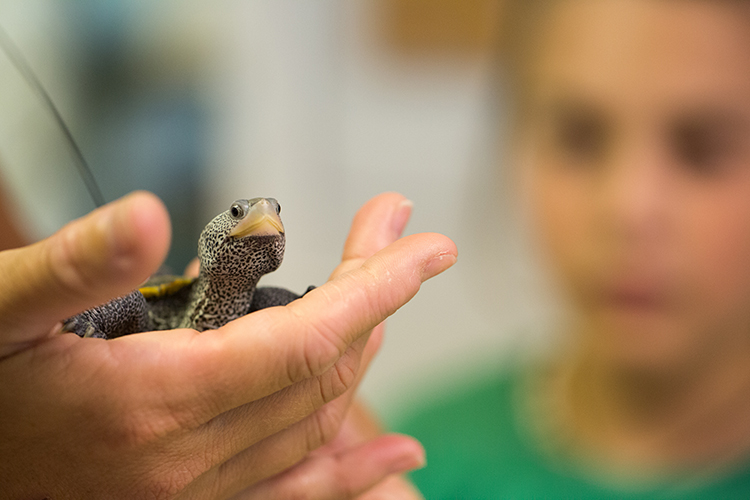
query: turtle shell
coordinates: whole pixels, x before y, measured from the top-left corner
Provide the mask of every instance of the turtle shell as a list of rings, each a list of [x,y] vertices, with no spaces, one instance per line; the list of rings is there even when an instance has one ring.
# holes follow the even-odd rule
[[[170,296],[176,294],[186,287],[191,287],[196,278],[186,278],[181,276],[163,275],[159,275],[151,278],[138,289],[144,296],[148,300],[153,298],[155,299]]]
[[[144,296],[148,305],[148,314],[155,329],[160,330],[178,328],[187,306],[196,278],[186,278],[182,276],[162,275],[157,275],[148,280],[138,291]]]

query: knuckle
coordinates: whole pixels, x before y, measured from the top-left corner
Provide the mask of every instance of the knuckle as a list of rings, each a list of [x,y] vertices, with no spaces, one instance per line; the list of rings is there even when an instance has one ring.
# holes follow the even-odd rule
[[[340,412],[328,405],[322,407],[312,414],[309,419],[309,429],[306,434],[307,438],[307,451],[310,452],[331,441],[338,434],[342,420]]]
[[[140,471],[131,488],[134,494],[128,497],[147,500],[170,500],[180,497],[207,469],[205,462],[200,454],[192,454],[181,452],[179,447],[172,443],[168,446],[160,445],[148,448],[140,448],[134,452],[131,449],[129,455],[137,460],[137,464],[132,465]]]
[[[362,286],[362,281],[370,283],[379,277],[374,270],[364,267],[359,269],[365,276],[364,280],[355,273],[348,273],[314,291],[323,298],[324,307],[330,312],[317,315],[315,322],[310,322],[309,311],[300,310],[289,308],[299,329],[304,332],[304,341],[290,345],[295,351],[292,357],[299,362],[289,364],[286,375],[291,383],[322,375],[337,363],[347,351],[352,341],[382,321],[392,310],[392,300],[375,286]],[[340,377],[344,387],[351,385],[352,373],[356,374],[356,369],[350,369],[357,364],[346,362],[339,367]]]
[[[184,350],[180,361],[181,367],[175,369],[191,375],[187,378],[179,381],[190,388],[183,391],[170,391],[165,387],[164,391],[167,399],[163,402],[167,410],[181,427],[187,429],[194,429],[199,427],[211,418],[222,413],[227,395],[235,393],[237,389],[236,380],[226,374],[226,362],[216,362],[222,360],[226,352],[226,347],[219,339],[206,336],[201,339],[201,344],[194,343],[190,349]],[[197,331],[191,329],[191,333],[196,338],[200,335]]]
[[[142,493],[139,497],[149,500],[170,500],[183,497],[186,491],[204,474],[210,469],[212,464],[205,454],[199,453],[188,453],[186,447],[172,442],[168,449],[164,447],[158,447],[159,451],[155,457],[152,453],[150,460],[144,459],[149,456],[146,452],[138,454],[140,465],[144,471],[139,489]],[[148,463],[155,464],[149,468]]]
[[[347,290],[339,292],[342,303],[356,304],[357,312],[357,321],[354,325],[363,331],[373,327],[395,311],[400,304],[397,297],[392,291],[401,289],[401,282],[389,269],[381,270],[379,266],[369,261],[356,270],[342,276],[338,282],[331,283]]]
[[[353,349],[348,349],[344,355],[327,371],[321,376],[318,379],[320,387],[321,398],[324,403],[328,403],[342,395],[353,386],[356,380],[359,364],[359,359],[355,354]]]
[[[403,278],[383,264],[379,265],[370,261],[364,263],[360,269],[368,278],[372,283],[387,283],[388,287],[377,286],[373,285],[367,289],[365,299],[368,306],[368,310],[372,316],[369,320],[373,325],[378,323],[397,310],[403,303],[406,297],[402,297],[403,292],[412,288],[408,281]],[[381,267],[386,269],[381,271]]]
[[[147,414],[143,412],[130,410],[132,411],[125,411],[109,433],[106,439],[109,445],[118,449],[141,449],[162,440],[165,436],[171,434],[175,427],[174,420],[166,418],[160,415]]]
[[[351,479],[347,473],[338,468],[333,474],[334,478],[333,480],[336,489],[332,494],[331,498],[343,500],[351,500],[361,493],[361,492],[352,485]]]
[[[61,289],[70,291],[74,293],[88,295],[97,282],[96,278],[91,270],[91,263],[85,260],[84,254],[81,250],[78,236],[79,228],[75,226],[69,230],[58,234],[54,243],[46,247],[46,268],[50,271],[53,278]]]
[[[177,419],[172,415],[139,400],[127,402],[105,396],[91,402],[98,407],[89,409],[90,420],[103,422],[98,426],[101,430],[100,441],[111,450],[122,453],[136,453],[165,442],[168,437],[174,436],[182,427]]]
[[[171,473],[165,474],[157,472],[152,473],[146,480],[142,490],[142,498],[145,500],[172,500],[182,493],[188,485],[192,482],[193,478],[187,474],[183,474],[177,471]]]
[[[339,360],[344,351],[341,346],[337,343],[333,335],[325,332],[321,329],[317,329],[318,334],[312,337],[305,347],[304,352],[305,367],[307,371],[308,377],[321,375],[323,373],[335,363]]]
[[[302,351],[293,357],[302,361],[289,364],[288,373],[289,380],[293,383],[323,374],[327,370],[341,357],[347,347],[340,336],[332,326],[320,324],[304,326],[308,331],[303,342],[291,347]]]
[[[173,436],[184,428],[176,414],[163,401],[159,401],[134,378],[123,379],[120,361],[116,356],[101,356],[95,366],[91,365],[78,375],[91,388],[71,396],[70,403],[80,409],[78,421],[88,429],[89,433],[94,433],[102,444],[113,451],[126,452],[133,452],[162,441],[166,436]]]

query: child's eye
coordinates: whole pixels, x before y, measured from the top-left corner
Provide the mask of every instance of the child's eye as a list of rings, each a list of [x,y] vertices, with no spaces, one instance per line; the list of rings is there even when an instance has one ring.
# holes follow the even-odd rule
[[[735,135],[723,124],[710,120],[685,120],[675,124],[670,132],[669,145],[676,160],[686,168],[693,172],[701,174],[714,174],[718,173],[727,166],[737,148]]]
[[[596,113],[583,110],[568,109],[558,111],[555,115],[553,121],[553,130],[555,145],[558,153],[570,160],[588,163],[602,161],[607,152],[611,134],[606,119]]]

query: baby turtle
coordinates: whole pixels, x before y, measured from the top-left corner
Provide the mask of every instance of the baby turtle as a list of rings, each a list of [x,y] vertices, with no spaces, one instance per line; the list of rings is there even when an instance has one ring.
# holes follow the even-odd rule
[[[279,215],[281,210],[279,203],[273,197],[235,200],[230,209],[220,214],[207,224],[199,237],[198,254],[200,265],[199,277],[190,279],[176,276],[156,275],[137,290],[63,321],[63,331],[75,333],[83,337],[112,338],[131,333],[179,328],[192,328],[199,331],[218,328],[230,321],[258,309],[276,305],[284,305],[299,297],[295,294],[282,288],[255,288],[261,276],[276,270],[282,262],[285,245],[285,232]]]

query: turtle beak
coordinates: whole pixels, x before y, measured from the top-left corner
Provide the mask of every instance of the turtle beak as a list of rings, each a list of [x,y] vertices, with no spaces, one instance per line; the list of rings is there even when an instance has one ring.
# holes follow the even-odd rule
[[[232,230],[228,235],[235,238],[240,238],[250,236],[273,236],[284,233],[283,225],[274,205],[265,199],[264,198],[252,205],[246,215]]]

